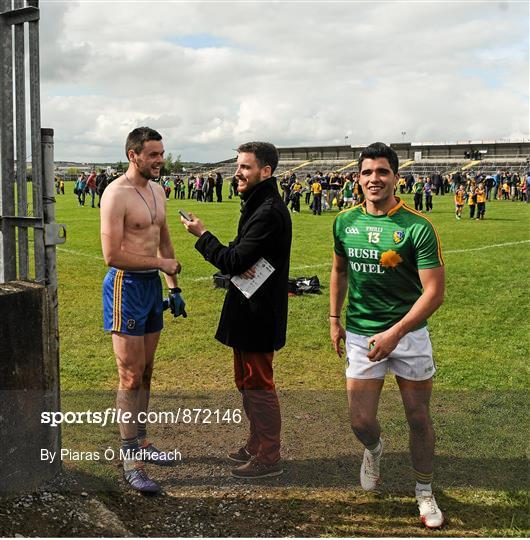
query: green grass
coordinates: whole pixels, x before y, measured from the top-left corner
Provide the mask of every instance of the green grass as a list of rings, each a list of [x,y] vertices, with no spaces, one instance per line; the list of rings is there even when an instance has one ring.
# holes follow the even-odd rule
[[[445,257],[447,281],[445,303],[429,321],[438,370],[433,401],[433,414],[438,433],[437,458],[442,501],[453,520],[444,535],[519,536],[529,529],[526,517],[528,411],[528,320],[530,205],[499,200],[487,204],[486,220],[479,222],[466,218],[455,221],[452,196],[434,197],[434,212],[429,216],[440,233]],[[283,393],[286,447],[293,458],[311,460],[335,450],[349,463],[349,452],[360,452],[348,429],[343,364],[332,351],[328,331],[328,289],[332,247],[331,225],[335,212],[313,217],[304,205],[301,214],[293,216],[292,276],[319,275],[324,294],[290,298],[287,346],[275,356],[275,380]],[[225,292],[213,288],[211,277],[215,270],[194,249],[194,240],[179,223],[177,209],[182,207],[197,214],[225,244],[235,236],[239,214],[239,200],[209,204],[169,200],[168,219],[177,257],[184,267],[180,279],[189,317],[185,320],[165,316],[165,326],[157,353],[152,395],[234,395],[230,351],[213,338]],[[111,406],[111,392],[100,398],[93,391],[113,391],[118,379],[110,339],[102,332],[101,283],[107,270],[101,256],[99,237],[99,210],[88,207],[79,208],[73,194],[57,197],[57,222],[67,224],[68,242],[58,248],[61,381],[65,411]],[[374,503],[367,496],[351,491],[356,474],[325,496],[333,509],[321,529],[308,529],[317,535],[418,535],[418,529],[403,529],[401,505],[389,495]],[[406,427],[393,380],[387,380],[379,417],[395,458],[391,460],[389,484],[399,492],[409,488]],[[83,427],[64,428],[64,445],[98,447],[114,443],[118,430],[94,430],[88,439]],[[102,478],[117,474],[101,464],[78,463],[74,465]],[[354,510],[372,523],[361,527]],[[295,485],[293,497],[307,492]],[[302,432],[290,441],[289,430]],[[299,400],[302,414],[294,411]],[[330,470],[328,481],[337,473]]]
[[[528,381],[528,281],[529,243],[516,243],[530,240],[529,223],[530,205],[500,201],[488,203],[486,220],[479,222],[465,218],[459,222],[454,219],[452,197],[435,197],[435,211],[430,217],[439,230],[446,260],[447,288],[445,303],[431,319],[430,324],[438,368],[436,383],[437,388],[479,389],[525,389]],[[177,209],[181,206],[196,213],[224,243],[234,238],[239,214],[239,200],[210,204],[171,200],[168,205],[168,218],[176,253],[183,266],[180,282],[189,314],[188,319],[173,319],[167,313],[158,352],[154,389],[232,388],[231,377],[226,361],[229,352],[213,338],[224,295],[224,291],[214,289],[210,278],[215,269],[194,250],[194,238],[184,230],[177,218]],[[99,237],[99,210],[88,207],[78,208],[74,196],[57,197],[57,221],[67,225],[67,243],[58,247],[62,387],[66,390],[114,388],[116,376],[110,340],[102,332],[101,301],[101,282],[107,270],[101,256]],[[301,214],[293,216],[292,276],[318,274],[324,287],[323,294],[291,298],[290,302],[287,346],[277,354],[276,379],[283,388],[343,388],[342,365],[332,352],[328,334],[328,290],[332,243],[331,225],[335,212],[313,217],[305,207]],[[514,244],[480,250],[475,248],[508,243]]]

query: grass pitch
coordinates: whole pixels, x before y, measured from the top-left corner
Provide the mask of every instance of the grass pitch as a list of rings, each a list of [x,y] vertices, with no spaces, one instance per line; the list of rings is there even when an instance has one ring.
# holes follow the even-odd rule
[[[452,195],[434,197],[434,212],[429,216],[439,231],[445,258],[447,281],[445,303],[429,321],[438,371],[436,376],[432,412],[438,435],[435,480],[437,498],[448,519],[443,536],[519,536],[528,534],[527,463],[528,357],[529,226],[530,205],[499,200],[487,204],[485,221],[469,220],[466,207],[462,221],[455,220]],[[332,350],[328,332],[328,288],[332,254],[332,223],[336,211],[313,217],[303,204],[301,213],[293,215],[292,277],[318,274],[324,294],[290,298],[287,346],[275,356],[275,378],[281,394],[284,419],[283,440],[288,473],[264,488],[253,487],[249,495],[240,495],[243,515],[255,498],[266,498],[289,527],[270,529],[270,535],[417,536],[422,534],[413,499],[413,481],[409,466],[406,424],[394,381],[388,378],[381,402],[380,418],[387,449],[382,476],[388,489],[379,497],[363,493],[358,486],[358,471],[362,450],[349,431],[342,362]],[[231,352],[213,339],[225,292],[212,287],[213,268],[194,249],[194,238],[186,232],[178,220],[178,207],[196,213],[225,244],[235,236],[239,214],[239,199],[213,204],[168,200],[168,219],[176,253],[183,266],[180,282],[187,305],[188,318],[175,320],[166,314],[153,377],[153,406],[162,409],[183,403],[239,406],[232,381]],[[79,207],[73,194],[57,197],[57,222],[67,224],[68,242],[58,247],[61,371],[64,410],[103,409],[111,405],[117,378],[110,338],[102,332],[101,283],[106,271],[99,242],[99,210]],[[244,426],[230,426],[220,432],[181,425],[153,427],[157,436],[170,444],[178,435],[182,451],[188,454],[175,478],[166,473],[168,496],[157,503],[169,511],[186,489],[205,504],[224,489],[236,489],[225,468],[193,471],[193,463],[208,462],[211,456],[224,457],[226,443],[237,444],[244,435]],[[117,428],[89,430],[84,425],[63,429],[63,445],[77,448],[117,446]],[[119,473],[107,464],[76,462],[68,467],[116,483]],[[232,519],[221,535],[264,535],[257,521],[236,527],[239,520]],[[166,531],[159,520],[153,526],[163,536]],[[188,468],[192,480],[181,482]],[[404,195],[405,202],[412,204],[411,196]]]
[[[434,212],[429,215],[440,233],[446,265],[447,282],[445,303],[429,321],[438,366],[436,389],[525,389],[527,384],[528,332],[528,268],[530,244],[530,205],[497,200],[488,204],[484,221],[468,220],[467,215],[459,222],[454,217],[452,196],[434,197]],[[213,288],[211,276],[216,270],[194,250],[194,238],[185,231],[179,220],[177,210],[182,207],[197,214],[225,244],[234,238],[239,217],[239,199],[226,200],[222,203],[199,203],[169,199],[168,220],[177,257],[184,266],[179,280],[187,305],[188,319],[173,319],[166,312],[165,327],[159,346],[154,384],[156,390],[215,388],[232,388],[231,373],[225,361],[229,351],[213,339],[225,291]],[[59,280],[62,385],[64,390],[99,389],[115,388],[116,374],[110,341],[102,333],[101,283],[107,270],[102,259],[99,236],[99,211],[88,206],[80,208],[74,195],[57,196],[57,221],[67,225],[68,241],[57,249]],[[302,213],[293,215],[293,239],[290,276],[318,275],[323,285],[323,294],[291,298],[290,303],[287,347],[277,354],[276,377],[281,388],[343,388],[343,367],[332,352],[328,332],[328,286],[332,255],[332,224],[336,211],[314,216],[303,206]],[[411,204],[410,196],[405,195],[406,202]]]

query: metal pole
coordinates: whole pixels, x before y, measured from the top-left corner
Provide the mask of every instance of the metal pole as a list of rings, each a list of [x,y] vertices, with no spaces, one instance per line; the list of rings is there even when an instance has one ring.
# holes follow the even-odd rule
[[[26,116],[25,99],[26,95],[25,88],[25,58],[24,23],[15,25],[15,72],[16,134],[16,160],[17,164],[16,171],[17,195],[17,216],[27,217],[27,185],[26,162]],[[28,279],[29,271],[28,234],[27,228],[21,227],[18,230],[18,278],[23,279]],[[24,8],[24,0],[15,0],[14,5],[15,9]]]
[[[29,57],[31,130],[32,170],[33,216],[43,218],[42,181],[42,156],[41,143],[40,86],[39,46],[39,20],[29,21]],[[34,228],[35,267],[35,279],[40,282],[45,281],[45,256],[44,229]],[[34,1],[30,4],[38,8],[38,2]]]
[[[43,207],[44,229],[52,231],[55,223],[55,197],[54,174],[54,130],[49,128],[41,128],[41,135],[42,160],[43,182]],[[49,240],[45,242],[45,277],[46,283],[50,288],[55,289],[53,295],[56,301],[57,293],[56,252],[55,242]]]
[[[14,133],[13,126],[13,75],[12,64],[13,60],[12,33],[12,28],[1,14],[11,10],[11,0],[0,0],[0,135],[0,217],[11,217],[15,215],[14,192],[14,150],[13,137]],[[0,284],[16,279],[16,243],[15,226],[7,219],[2,219],[0,226]]]
[[[56,250],[55,243],[58,229],[55,224],[55,197],[54,174],[54,129],[44,128],[40,130],[43,179],[43,218],[45,245],[45,271],[46,291],[48,299],[48,322],[47,341],[49,362],[44,364],[45,380],[45,399],[47,410],[60,411],[59,347],[58,303],[56,257]],[[60,430],[49,430],[50,448],[60,449],[61,434]]]

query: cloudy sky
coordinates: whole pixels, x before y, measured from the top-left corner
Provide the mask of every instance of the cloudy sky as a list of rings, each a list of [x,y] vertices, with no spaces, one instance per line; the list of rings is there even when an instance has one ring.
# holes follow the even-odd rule
[[[125,160],[123,146],[128,131],[143,124],[161,131],[167,151],[186,160],[217,161],[234,157],[234,147],[249,140],[268,140],[279,146],[340,144],[361,144],[381,140],[386,142],[512,139],[529,138],[529,2],[490,1],[390,2],[301,2],[297,1],[227,2],[40,0],[42,126],[55,128],[55,156],[57,160],[94,161]]]

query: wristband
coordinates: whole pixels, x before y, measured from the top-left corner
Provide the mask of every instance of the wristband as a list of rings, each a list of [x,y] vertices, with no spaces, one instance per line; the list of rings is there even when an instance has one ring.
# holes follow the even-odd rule
[[[178,287],[173,287],[175,288],[170,288],[169,291],[171,294],[180,293],[183,291]]]
[[[329,318],[333,318],[340,319],[340,316],[330,315],[329,314]]]

